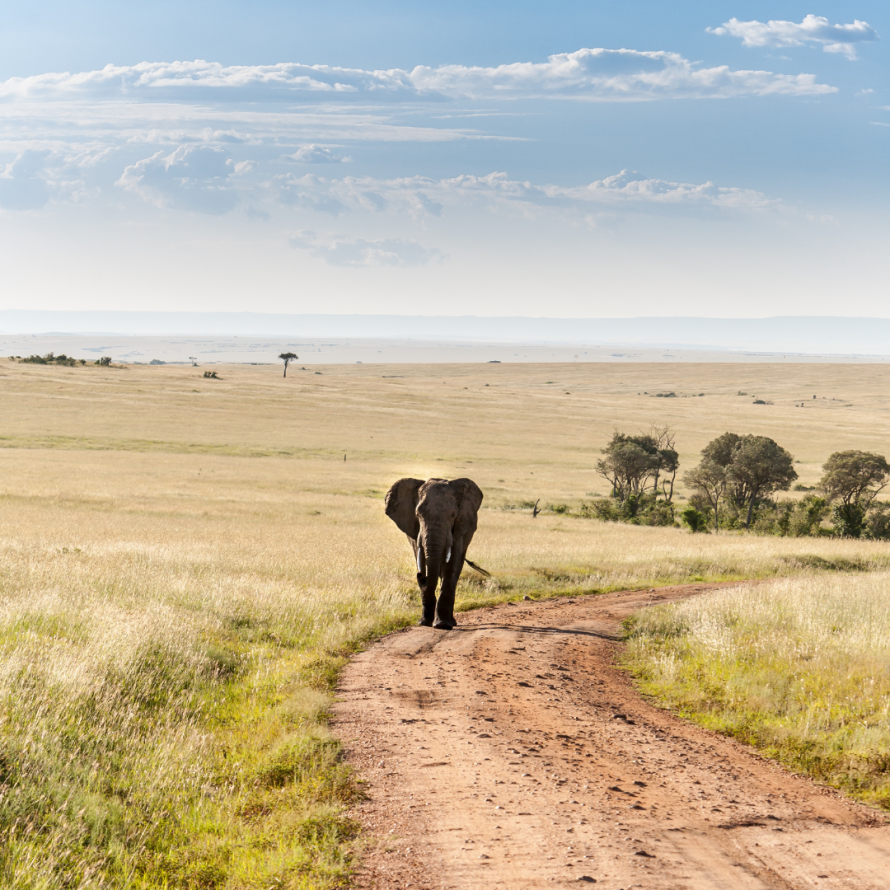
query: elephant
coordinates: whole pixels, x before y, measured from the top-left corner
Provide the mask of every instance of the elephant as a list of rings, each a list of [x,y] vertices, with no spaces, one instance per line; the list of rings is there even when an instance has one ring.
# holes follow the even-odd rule
[[[465,478],[450,480],[434,478],[425,482],[419,479],[403,478],[394,483],[385,496],[385,513],[409,539],[417,568],[417,578],[422,600],[422,615],[419,625],[448,630],[455,628],[454,605],[456,586],[465,561],[484,576],[490,574],[466,559],[466,553],[477,527],[477,515],[484,494],[472,480]],[[437,601],[436,592],[440,577],[443,581]]]

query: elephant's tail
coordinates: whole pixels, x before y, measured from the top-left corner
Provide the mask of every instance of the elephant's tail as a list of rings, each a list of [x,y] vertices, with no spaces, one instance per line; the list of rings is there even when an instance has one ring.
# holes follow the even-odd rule
[[[491,577],[491,575],[488,571],[469,560],[465,558],[465,563],[470,566],[473,570],[486,577]]]

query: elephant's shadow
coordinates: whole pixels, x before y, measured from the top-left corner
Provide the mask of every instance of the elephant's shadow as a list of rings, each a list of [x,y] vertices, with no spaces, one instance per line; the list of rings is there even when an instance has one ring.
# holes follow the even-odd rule
[[[499,622],[486,622],[472,625],[457,625],[453,630],[465,633],[470,633],[478,631],[502,631],[532,635],[552,636],[558,635],[587,637],[616,642],[621,641],[621,636],[612,631],[573,627],[560,627]]]

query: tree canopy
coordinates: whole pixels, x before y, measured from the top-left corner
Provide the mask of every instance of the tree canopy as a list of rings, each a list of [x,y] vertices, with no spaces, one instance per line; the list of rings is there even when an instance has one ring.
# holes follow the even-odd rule
[[[798,477],[793,467],[793,456],[770,438],[765,436],[743,435],[727,432],[713,440],[702,450],[702,462],[699,469],[707,465],[707,475],[717,478],[717,468],[722,469],[725,475],[728,496],[739,510],[747,508],[745,527],[750,527],[754,506],[757,500],[781,490],[787,490]],[[712,500],[703,487],[697,489]]]
[[[650,489],[657,494],[661,482],[663,495],[669,502],[673,494],[673,484],[679,464],[678,453],[673,449],[674,437],[669,427],[654,428],[649,432],[636,435],[628,435],[615,431],[610,442],[603,451],[604,457],[596,464],[596,472],[610,483],[613,495],[621,501]]]
[[[845,506],[855,505],[865,510],[890,480],[890,466],[885,458],[880,454],[855,450],[832,453],[823,467],[824,473],[820,485],[829,500],[838,500]]]
[[[287,368],[290,361],[298,359],[298,355],[292,352],[284,352],[279,355],[279,359],[284,361],[284,371],[283,376],[286,377]]]
[[[758,499],[782,490],[788,490],[798,476],[793,467],[793,456],[769,437],[748,435],[743,437],[733,454],[730,474],[737,492],[743,492],[747,500],[746,528],[750,527],[754,503]]]

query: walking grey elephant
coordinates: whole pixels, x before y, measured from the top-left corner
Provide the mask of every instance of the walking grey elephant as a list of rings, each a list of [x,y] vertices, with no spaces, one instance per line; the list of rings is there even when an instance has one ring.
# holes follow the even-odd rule
[[[385,513],[409,539],[417,568],[417,579],[422,599],[422,616],[420,625],[449,630],[455,628],[454,605],[456,586],[465,561],[482,574],[489,574],[466,559],[466,553],[477,527],[477,514],[484,494],[472,480],[465,478],[450,481],[442,479],[421,480],[403,477],[391,486],[385,498]],[[436,591],[440,577],[443,581],[437,602]]]

